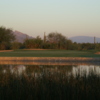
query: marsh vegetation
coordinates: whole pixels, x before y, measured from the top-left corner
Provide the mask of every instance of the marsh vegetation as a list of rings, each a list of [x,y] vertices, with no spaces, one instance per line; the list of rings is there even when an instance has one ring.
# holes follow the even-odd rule
[[[66,66],[35,66],[37,65],[33,66],[15,65],[4,65],[0,66],[0,100],[99,100],[100,98],[100,68],[98,65],[97,67],[93,66],[88,66],[90,67],[85,66],[84,65],[85,69],[81,66],[70,66],[72,65]],[[86,70],[87,69],[89,70]]]

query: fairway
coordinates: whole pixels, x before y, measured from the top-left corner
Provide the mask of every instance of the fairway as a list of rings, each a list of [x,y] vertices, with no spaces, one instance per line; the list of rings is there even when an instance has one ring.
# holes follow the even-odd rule
[[[14,50],[16,51],[6,52],[0,52],[0,57],[100,57],[100,55],[94,54],[94,52],[86,51],[80,51],[66,50]]]

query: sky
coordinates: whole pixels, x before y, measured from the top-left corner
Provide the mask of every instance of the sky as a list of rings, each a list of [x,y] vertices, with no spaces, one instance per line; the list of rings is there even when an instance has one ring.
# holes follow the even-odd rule
[[[65,36],[67,37],[80,36],[91,36],[100,37],[100,0],[0,0],[0,26],[3,26],[7,28],[11,28],[14,30],[16,30],[34,37],[39,36],[43,37],[45,31],[46,35],[52,32],[57,32],[61,33]]]

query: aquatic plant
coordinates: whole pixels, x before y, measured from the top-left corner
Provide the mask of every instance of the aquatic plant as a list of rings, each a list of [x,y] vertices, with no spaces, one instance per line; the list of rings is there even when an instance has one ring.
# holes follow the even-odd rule
[[[34,75],[36,74],[34,73],[31,75],[25,74],[27,73],[22,73],[22,75],[21,76],[17,76],[9,71],[6,73],[0,73],[0,100],[100,100],[100,76],[97,75],[92,72],[90,72],[89,76],[88,74],[88,78],[84,72],[84,75],[80,76],[80,74],[78,74],[74,77],[72,73],[70,76],[61,72],[56,72],[52,73],[52,72],[48,70],[42,70],[41,74]]]

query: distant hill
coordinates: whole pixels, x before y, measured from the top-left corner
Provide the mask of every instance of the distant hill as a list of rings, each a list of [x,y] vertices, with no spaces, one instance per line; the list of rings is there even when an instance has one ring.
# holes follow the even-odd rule
[[[29,36],[28,35],[18,31],[14,31],[16,32],[13,32],[16,37],[16,41],[23,43],[26,38],[29,38],[30,39],[35,37]]]
[[[68,38],[74,42],[81,43],[94,43],[94,37],[86,36],[76,36],[74,37]],[[95,37],[95,41],[96,43],[100,43],[100,38]]]

